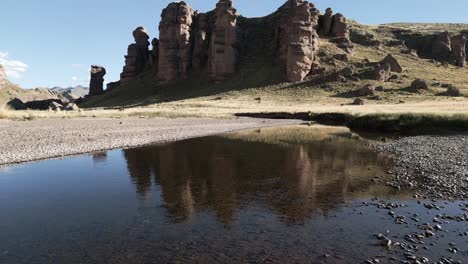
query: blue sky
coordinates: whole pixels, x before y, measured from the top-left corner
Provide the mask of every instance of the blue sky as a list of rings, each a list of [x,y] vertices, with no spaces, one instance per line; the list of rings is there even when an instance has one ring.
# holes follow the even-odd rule
[[[88,85],[88,69],[91,64],[99,64],[107,67],[106,81],[118,80],[124,61],[127,46],[133,41],[131,33],[136,26],[145,26],[153,38],[158,36],[157,28],[161,11],[171,1],[165,0],[1,0],[0,6],[2,11],[0,18],[0,63],[6,64],[9,79],[25,88],[61,86]],[[393,22],[425,22],[468,23],[468,0],[462,0],[394,0],[390,1],[374,0],[319,0],[313,1],[320,10],[330,7],[350,18],[366,24],[375,24]],[[266,15],[276,10],[286,0],[234,0],[234,4],[241,14],[248,17]],[[188,3],[195,9],[205,11],[212,10],[218,0],[189,0]]]

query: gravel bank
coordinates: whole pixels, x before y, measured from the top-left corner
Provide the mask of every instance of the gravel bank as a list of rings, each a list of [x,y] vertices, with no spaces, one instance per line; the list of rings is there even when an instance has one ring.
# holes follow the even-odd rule
[[[32,161],[49,158],[53,158],[118,148],[125,148],[139,146],[153,143],[164,142],[217,134],[247,129],[251,129],[272,126],[296,124],[300,121],[290,120],[275,120],[242,118],[234,119],[181,118],[170,119],[164,118],[145,119],[133,118],[112,119],[108,118],[93,118],[87,119],[82,118],[78,119],[54,119],[27,121],[0,120],[0,165]]]
[[[430,198],[449,198],[468,199],[468,136],[464,135],[458,135],[456,136],[420,136],[403,138],[387,145],[375,146],[376,150],[385,154],[391,159],[394,164],[388,184],[397,188],[413,188],[418,191],[418,195]]]

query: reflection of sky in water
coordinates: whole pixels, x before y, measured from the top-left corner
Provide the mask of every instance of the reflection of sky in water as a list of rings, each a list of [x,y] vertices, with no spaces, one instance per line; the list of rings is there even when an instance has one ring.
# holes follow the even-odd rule
[[[9,252],[7,256],[0,256],[0,263],[13,263],[18,260],[27,260],[29,255],[38,263],[45,263],[55,260],[72,263],[140,263],[156,259],[163,263],[179,261],[209,263],[217,262],[228,263],[257,261],[260,256],[267,255],[276,263],[292,260],[302,263],[333,250],[337,251],[348,260],[360,260],[362,255],[379,252],[377,248],[367,248],[370,233],[382,232],[381,227],[394,228],[392,224],[373,220],[382,218],[371,208],[361,208],[363,215],[343,202],[365,200],[378,194],[403,200],[384,187],[373,185],[373,177],[383,175],[384,171],[378,157],[351,134],[332,130],[338,136],[330,136],[330,131],[317,131],[311,128],[301,127],[288,130],[265,130],[232,134],[225,137],[209,137],[156,146],[91,154],[59,160],[52,160],[0,168],[0,211],[0,251],[5,250]]]

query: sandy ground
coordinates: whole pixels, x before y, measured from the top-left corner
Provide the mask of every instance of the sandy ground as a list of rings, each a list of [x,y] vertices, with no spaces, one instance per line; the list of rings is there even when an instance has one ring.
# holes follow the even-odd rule
[[[239,118],[233,119],[185,118],[153,118],[149,119],[141,118],[79,118],[77,119],[47,119],[27,121],[0,120],[0,165],[31,161],[49,158],[53,158],[118,148],[125,148],[183,139],[217,134],[248,129],[295,124],[300,121],[288,120],[274,120]]]

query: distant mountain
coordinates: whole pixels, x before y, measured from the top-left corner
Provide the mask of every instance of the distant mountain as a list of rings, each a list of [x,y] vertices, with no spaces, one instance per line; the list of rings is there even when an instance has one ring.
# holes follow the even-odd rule
[[[49,88],[50,91],[66,98],[70,100],[77,99],[81,97],[83,97],[88,94],[89,90],[89,88],[81,86],[77,86],[75,87],[67,87],[69,88],[57,87]]]

